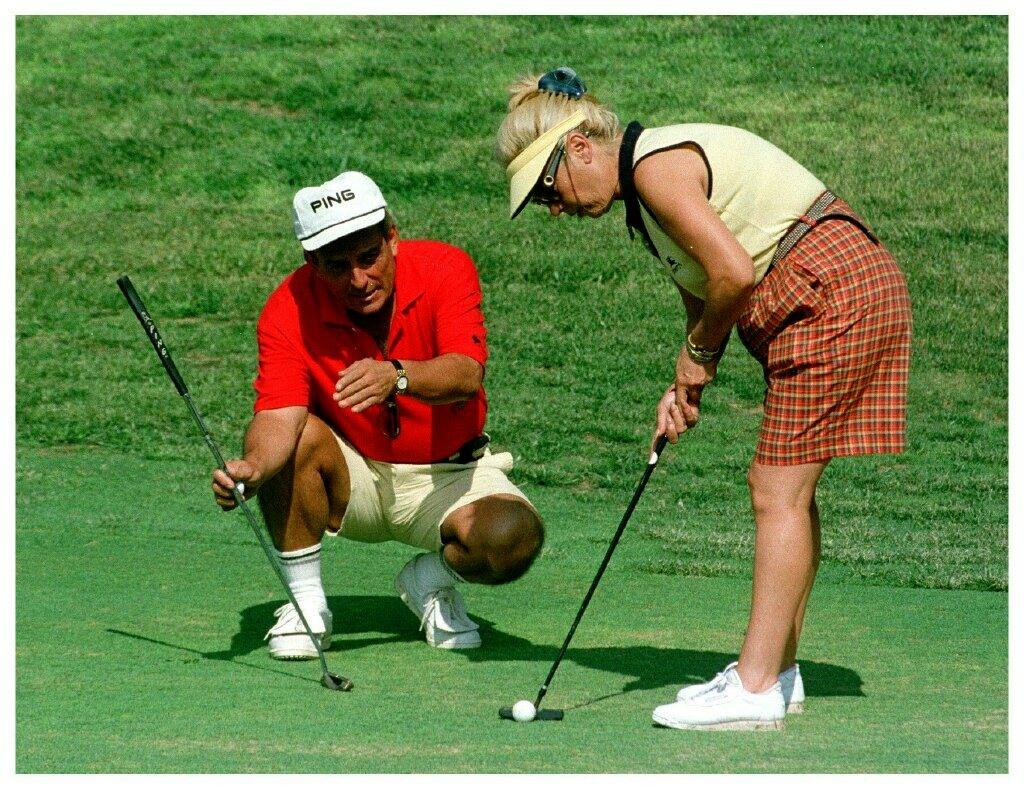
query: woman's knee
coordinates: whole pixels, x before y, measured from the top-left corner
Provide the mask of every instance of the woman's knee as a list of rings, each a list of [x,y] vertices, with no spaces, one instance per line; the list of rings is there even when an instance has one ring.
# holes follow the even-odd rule
[[[777,515],[782,516],[795,513],[809,514],[812,510],[817,482],[825,464],[809,464],[796,467],[779,467],[753,463],[748,470],[747,481],[755,517],[759,518]]]
[[[760,467],[753,464],[748,471],[747,482],[752,506],[756,516],[770,511],[775,505],[770,487]]]

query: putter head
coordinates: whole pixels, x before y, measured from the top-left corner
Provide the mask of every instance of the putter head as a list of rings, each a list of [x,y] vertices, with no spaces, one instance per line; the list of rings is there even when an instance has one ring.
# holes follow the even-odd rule
[[[561,721],[564,717],[564,709],[538,709],[534,721],[542,720],[551,721]],[[499,709],[499,718],[507,720],[514,720],[511,706],[506,706]]]
[[[321,683],[326,689],[337,691],[344,691],[348,692],[353,690],[354,684],[350,679],[338,676],[328,672],[322,675],[321,679]]]

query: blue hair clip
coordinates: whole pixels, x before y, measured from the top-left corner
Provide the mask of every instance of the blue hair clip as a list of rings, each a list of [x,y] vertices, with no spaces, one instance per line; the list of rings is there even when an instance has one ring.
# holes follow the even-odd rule
[[[566,65],[548,72],[541,77],[538,83],[538,89],[569,96],[574,99],[580,99],[586,92],[585,85],[574,70]]]

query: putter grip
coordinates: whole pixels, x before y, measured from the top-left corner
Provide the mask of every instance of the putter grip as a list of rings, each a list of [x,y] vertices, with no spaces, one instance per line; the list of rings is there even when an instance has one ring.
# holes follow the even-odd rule
[[[667,436],[663,434],[657,439],[648,461],[649,468],[653,470],[654,466],[658,463],[661,453],[665,449],[667,442]]]
[[[155,324],[130,280],[127,276],[122,276],[117,281],[119,288],[141,324],[150,340],[167,373],[180,395],[184,396],[188,391],[185,383],[159,333]]]

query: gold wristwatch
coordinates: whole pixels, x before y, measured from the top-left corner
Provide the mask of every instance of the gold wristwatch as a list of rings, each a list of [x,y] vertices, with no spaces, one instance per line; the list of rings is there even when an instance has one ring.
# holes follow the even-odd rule
[[[389,360],[396,370],[397,374],[394,391],[396,395],[404,395],[407,391],[409,383],[407,374],[401,362],[393,359]]]

